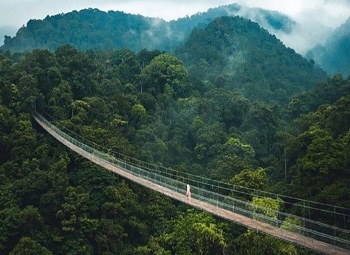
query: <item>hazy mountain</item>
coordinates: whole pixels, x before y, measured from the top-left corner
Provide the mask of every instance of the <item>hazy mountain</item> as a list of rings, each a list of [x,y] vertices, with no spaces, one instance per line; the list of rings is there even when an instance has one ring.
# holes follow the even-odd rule
[[[314,65],[313,61],[308,61],[293,50],[284,46],[282,42],[262,28],[256,23],[240,17],[222,17],[216,19],[204,29],[194,29],[183,47],[178,49],[176,53],[183,61],[192,75],[205,81],[208,86],[221,87],[229,87],[240,91],[248,98],[252,100],[266,101],[277,100],[282,103],[291,95],[299,93],[308,89],[326,78],[326,73],[322,70]]]
[[[0,26],[0,45],[2,45],[4,40],[5,36],[11,36],[15,35],[18,28],[9,26]]]
[[[350,74],[350,18],[346,22],[334,31],[327,41],[323,45],[319,45],[310,51],[306,56],[314,61],[329,74],[333,74],[339,72],[346,76]]]
[[[277,31],[287,33],[291,32],[296,23],[287,16],[275,11],[271,11],[258,8],[250,8],[238,5],[239,4],[233,4],[210,9],[206,12],[200,13],[195,14],[190,17],[181,18],[177,20],[170,22],[172,29],[176,29],[179,33],[186,34],[192,30],[195,27],[203,28],[216,18],[223,16],[241,16],[256,22],[262,27],[273,33]]]
[[[134,15],[116,11],[103,12],[96,9],[89,9],[51,16],[47,16],[44,20],[30,20],[25,27],[20,28],[14,38],[7,37],[3,45],[0,49],[4,50],[19,51],[29,51],[36,48],[41,48],[53,50],[64,44],[70,44],[81,50],[94,49],[129,48],[133,50],[138,51],[144,48],[171,51],[179,44],[181,44],[195,26],[204,27],[217,17],[228,15],[240,15],[257,22],[263,27],[272,32],[277,31],[284,33],[288,33],[295,23],[286,16],[276,12],[253,8],[242,7],[242,6],[235,4],[210,9],[206,12],[179,19],[175,21],[167,22],[161,19],[149,18],[138,15]]]

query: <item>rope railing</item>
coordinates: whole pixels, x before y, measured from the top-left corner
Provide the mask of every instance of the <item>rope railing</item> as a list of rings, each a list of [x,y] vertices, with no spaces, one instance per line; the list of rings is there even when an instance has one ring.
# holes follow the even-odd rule
[[[302,216],[275,210],[254,204],[247,199],[243,200],[241,196],[247,196],[251,198],[252,194],[245,191],[242,187],[236,186],[230,188],[218,181],[207,178],[185,173],[161,166],[152,164],[118,153],[113,152],[74,133],[68,130],[68,132],[79,139],[76,139],[61,130],[66,128],[57,122],[57,126],[54,125],[39,113],[33,114],[59,135],[76,146],[110,164],[122,169],[127,172],[167,188],[175,192],[184,194],[186,184],[191,185],[192,197],[196,199],[226,210],[263,222],[267,223],[275,227],[288,230],[304,236],[350,250],[350,230],[309,219]],[[295,199],[300,207],[305,211],[316,210],[315,205],[326,206],[324,204],[299,199]],[[345,213],[349,209],[341,207],[333,207],[333,212],[329,210],[317,209],[321,212],[331,213],[342,216],[345,222],[350,220],[349,214]],[[280,195],[279,198],[293,198]],[[314,206],[305,206],[306,202]],[[281,231],[281,236],[286,232]],[[265,213],[268,212],[270,216]]]
[[[218,180],[215,180],[201,176],[195,175],[158,165],[143,161],[111,150],[91,141],[69,129],[56,120],[55,120],[48,114],[44,111],[42,111],[42,115],[46,118],[52,120],[53,123],[63,130],[66,130],[68,133],[92,147],[115,157],[149,170],[152,171],[156,170],[166,174],[172,175],[173,177],[185,179],[189,180],[206,187],[207,189],[210,188],[225,194],[232,193],[249,196],[260,197],[264,197],[279,198],[283,200],[285,205],[292,205],[312,210],[316,210],[328,213],[344,216],[350,216],[350,208],[348,208],[302,199],[274,193],[236,185],[232,185]]]

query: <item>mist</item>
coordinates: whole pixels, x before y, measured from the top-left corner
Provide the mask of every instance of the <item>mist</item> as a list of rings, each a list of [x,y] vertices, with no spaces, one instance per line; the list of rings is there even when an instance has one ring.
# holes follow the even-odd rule
[[[90,8],[95,8],[105,11],[123,11],[127,13],[138,14],[149,17],[161,18],[168,21],[195,14],[199,12],[204,12],[210,8],[236,3],[249,8],[260,8],[270,10],[274,10],[287,15],[297,23],[290,33],[286,33],[274,31],[267,28],[270,32],[275,34],[285,45],[292,48],[298,53],[303,54],[318,44],[322,44],[332,31],[346,21],[350,13],[350,0],[334,0],[330,1],[326,0],[295,0],[291,1],[271,0],[267,1],[259,0],[218,0],[214,1],[210,0],[180,0],[176,1],[172,0],[151,0],[147,1],[135,0],[115,1],[117,0],[94,0],[74,1],[64,0],[60,1],[34,0],[12,0],[0,2],[0,36],[7,35],[13,36],[15,33],[15,29],[6,30],[1,28],[6,27],[17,28],[16,31],[31,19],[43,19],[48,15],[52,15]],[[151,36],[155,31],[149,31]]]
[[[295,25],[290,33],[285,33],[278,31],[273,32],[286,46],[291,48],[301,55],[305,55],[307,51],[319,44],[323,44],[327,39],[331,33],[333,31],[347,20],[350,14],[350,0],[334,0],[330,1],[326,0],[311,0],[307,1],[301,0],[295,0],[292,2],[287,2],[276,0],[267,1],[255,0],[238,0],[237,2],[243,5],[265,8],[266,9],[278,11],[287,15],[297,23]]]

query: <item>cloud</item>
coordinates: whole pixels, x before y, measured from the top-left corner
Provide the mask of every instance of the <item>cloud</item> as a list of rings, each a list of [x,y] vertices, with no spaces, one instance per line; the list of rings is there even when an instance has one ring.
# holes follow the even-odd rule
[[[326,1],[328,0],[312,0],[310,1],[305,1],[303,5],[298,12],[294,13],[293,19],[297,21],[297,24],[291,34],[277,34],[280,40],[284,42],[288,46],[294,49],[299,53],[304,54],[309,50],[318,44],[323,44],[334,29],[338,27],[346,21],[350,13],[350,1],[344,0]]]
[[[280,39],[286,46],[293,49],[301,55],[306,55],[307,51],[311,49],[318,44],[324,43],[334,29],[329,28],[331,27],[324,26],[311,20],[308,22],[308,26],[304,26],[303,24],[299,23],[296,24],[291,32],[292,33],[283,33],[277,32],[276,37]]]
[[[309,1],[301,0],[286,1],[276,0],[236,0],[237,3],[251,7],[258,7],[271,10],[275,10],[286,14],[295,19],[305,18],[308,14],[313,13],[318,13],[319,15],[314,18],[323,24],[327,24],[332,27],[335,26],[339,26],[339,22],[345,20],[349,16],[350,4],[350,0],[307,0]]]
[[[128,13],[135,13],[150,17],[156,17],[164,19],[168,21],[177,19],[183,17],[187,15],[189,16],[195,14],[199,12],[204,12],[210,8],[232,3],[232,0],[219,0],[215,1],[209,0],[169,0],[150,0],[146,1],[134,0],[128,0],[108,5],[108,8],[115,10],[117,8],[124,11]]]

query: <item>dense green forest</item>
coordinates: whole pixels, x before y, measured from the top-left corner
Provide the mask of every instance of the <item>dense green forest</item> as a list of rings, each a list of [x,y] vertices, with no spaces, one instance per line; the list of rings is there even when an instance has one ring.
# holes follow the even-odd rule
[[[239,17],[221,17],[210,23],[206,28],[202,29],[195,28],[186,41],[183,47],[179,47],[175,52],[183,61],[188,68],[190,74],[195,77],[201,77],[201,80],[209,86],[216,87],[226,87],[241,92],[247,99],[281,104],[286,102],[290,96],[304,91],[312,87],[326,78],[325,72],[315,65],[313,61],[308,61],[291,49],[286,47],[274,36],[270,34],[256,23],[247,21],[246,19]]]
[[[243,7],[237,4],[234,4],[210,9],[206,12],[168,22],[161,19],[151,18],[114,11],[103,12],[97,9],[88,9],[50,16],[48,16],[43,20],[32,20],[28,21],[27,25],[20,28],[15,37],[5,36],[4,45],[0,47],[3,50],[9,50],[13,52],[24,52],[39,48],[43,49],[56,50],[60,45],[69,44],[80,50],[86,50],[90,49],[99,50],[106,50],[118,48],[127,48],[138,52],[144,48],[151,50],[155,49],[169,51],[173,51],[179,45],[183,43],[188,35],[194,27],[199,27],[203,28],[216,18],[226,15],[241,15],[259,23],[263,27],[272,31],[279,31],[282,33],[289,33],[295,23],[288,17],[280,13],[261,9]]]
[[[65,148],[46,133],[31,119],[31,112],[35,105],[41,107],[62,124],[77,134],[112,150],[156,164],[242,186],[347,207],[350,203],[350,157],[348,149],[350,145],[350,80],[339,75],[327,78],[322,71],[284,46],[253,23],[239,18],[221,18],[208,25],[205,29],[195,29],[187,42],[175,55],[157,50],[134,51],[127,49],[101,51],[93,50],[81,51],[70,45],[63,45],[53,51],[38,49],[25,53],[0,52],[0,254],[133,254],[141,255],[282,254],[314,254],[312,252],[187,207],[159,194],[132,183],[91,163]],[[232,75],[245,50],[250,51],[255,47],[258,54],[245,55],[245,68],[242,75]],[[227,55],[229,49],[228,44],[235,48],[230,52],[235,63],[229,66],[220,51]],[[191,55],[191,45],[197,37],[198,56]],[[279,100],[275,90],[282,90],[283,100]],[[259,73],[255,76],[258,61],[262,61]],[[244,48],[252,40],[258,45]],[[336,223],[349,228],[350,222]],[[202,73],[203,64],[211,66]],[[314,220],[326,220],[320,215]],[[257,90],[255,94],[247,92]]]

